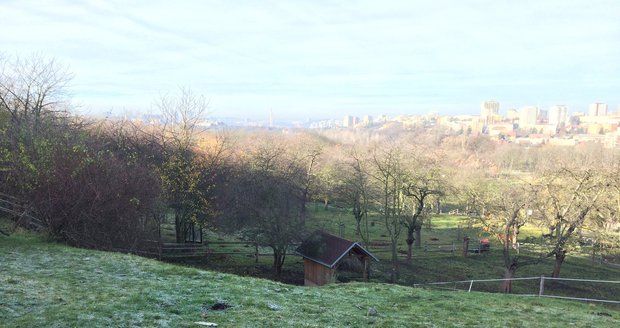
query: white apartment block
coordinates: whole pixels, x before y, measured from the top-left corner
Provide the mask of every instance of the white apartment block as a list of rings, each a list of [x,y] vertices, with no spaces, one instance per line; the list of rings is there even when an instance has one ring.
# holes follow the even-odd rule
[[[563,105],[561,105],[551,106],[548,112],[548,123],[553,126],[557,128],[565,125],[567,121],[567,107]]]
[[[519,126],[523,128],[524,127],[530,127],[536,125],[538,116],[538,107],[532,106],[527,106],[522,108],[521,107],[519,114]]]
[[[589,109],[588,114],[590,116],[606,116],[607,114],[607,104],[603,103],[594,103],[589,105]]]

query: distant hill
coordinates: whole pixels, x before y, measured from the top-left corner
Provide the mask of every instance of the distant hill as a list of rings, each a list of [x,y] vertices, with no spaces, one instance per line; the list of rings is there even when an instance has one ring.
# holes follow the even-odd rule
[[[362,283],[339,284],[318,288],[292,286],[261,279],[248,278],[168,264],[135,256],[73,248],[45,241],[32,235],[14,235],[10,237],[0,236],[0,327],[38,327],[61,326],[94,327],[128,326],[169,327],[201,327],[195,322],[213,322],[222,327],[265,326],[290,327],[334,327],[353,326],[404,327],[421,326],[538,327],[542,326],[617,327],[620,317],[620,309],[576,302],[522,297],[497,294],[430,291],[386,284]]]

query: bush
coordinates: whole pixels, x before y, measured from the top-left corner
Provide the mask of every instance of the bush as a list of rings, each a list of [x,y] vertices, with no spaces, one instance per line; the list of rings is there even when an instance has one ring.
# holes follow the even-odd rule
[[[113,153],[103,150],[95,152],[89,149],[84,149],[76,145],[69,150],[59,146],[53,153],[47,169],[39,172],[38,183],[30,193],[30,202],[34,208],[37,216],[46,224],[51,235],[78,246],[100,248],[115,248],[136,249],[144,239],[154,238],[157,230],[154,218],[160,192],[158,179],[148,167],[126,162]]]

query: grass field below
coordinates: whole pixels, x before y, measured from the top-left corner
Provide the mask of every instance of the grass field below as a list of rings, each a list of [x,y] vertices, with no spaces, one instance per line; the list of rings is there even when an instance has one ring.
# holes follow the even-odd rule
[[[250,278],[166,263],[131,255],[74,248],[44,241],[40,237],[27,234],[15,234],[10,237],[0,236],[0,322],[3,327],[133,327],[137,326],[160,327],[198,327],[197,321],[213,322],[222,327],[347,327],[410,327],[616,327],[620,319],[618,308],[577,302],[474,292],[470,293],[434,291],[379,283],[361,283],[337,284],[316,288],[293,286],[262,279]],[[376,309],[376,315],[369,315],[369,308]],[[227,306],[231,306],[224,310],[214,310]]]

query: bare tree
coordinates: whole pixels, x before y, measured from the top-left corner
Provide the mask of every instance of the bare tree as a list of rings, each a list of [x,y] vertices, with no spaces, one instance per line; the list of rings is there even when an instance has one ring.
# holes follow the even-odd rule
[[[301,209],[300,214],[300,220],[302,225],[305,225],[307,217],[307,203],[310,199],[310,194],[316,182],[316,171],[320,157],[323,152],[322,146],[316,145],[303,153],[298,155],[301,162],[305,164],[305,172],[301,187],[300,198]]]
[[[356,234],[366,243],[370,242],[368,222],[368,216],[371,204],[370,203],[373,196],[372,183],[368,172],[369,168],[369,162],[365,155],[357,149],[351,149],[348,153],[347,157],[341,160],[338,173],[340,176],[341,183],[338,190],[340,199],[350,208],[356,223]]]
[[[205,96],[195,94],[191,89],[182,87],[179,91],[178,95],[162,95],[155,106],[161,113],[163,117],[163,123],[162,144],[166,145],[172,143],[174,147],[183,150],[188,150],[195,145],[197,128],[205,120],[208,113],[208,102]]]
[[[10,172],[10,180],[4,187],[4,192],[15,193],[33,184],[34,171],[38,164],[40,153],[44,151],[47,143],[41,141],[47,139],[40,136],[46,131],[54,133],[59,130],[52,128],[59,125],[67,125],[72,122],[66,119],[64,104],[67,102],[66,84],[70,81],[71,77],[66,68],[62,66],[53,59],[47,59],[37,54],[30,57],[13,59],[0,57],[0,114],[6,118],[8,123],[3,130],[4,139],[6,143],[4,158],[6,163],[6,172]],[[45,124],[53,129],[43,130]]]
[[[301,211],[300,194],[306,175],[305,167],[298,162],[295,157],[289,154],[284,146],[272,141],[268,141],[260,144],[243,157],[236,174],[236,181],[232,186],[235,198],[234,207],[225,215],[230,218],[230,222],[236,222],[243,236],[248,239],[273,250],[273,268],[275,276],[280,276],[285,259],[292,244],[301,240],[303,232],[303,225],[299,218]],[[228,224],[228,229],[233,228]]]
[[[390,239],[392,267],[391,279],[394,283],[398,278],[399,269],[398,264],[398,255],[397,251],[398,243],[403,227],[402,222],[404,215],[406,197],[404,188],[406,181],[406,174],[404,170],[403,152],[398,146],[391,144],[380,148],[374,148],[372,155],[372,171],[371,176],[373,177],[380,195],[375,201],[384,220],[384,225]]]
[[[542,179],[541,184],[543,193],[539,205],[539,211],[542,225],[547,226],[550,232],[546,236],[549,242],[551,249],[545,257],[555,257],[555,262],[552,277],[559,277],[561,268],[566,256],[576,241],[578,232],[587,227],[597,216],[598,208],[601,204],[601,197],[610,185],[601,173],[592,168],[582,169],[573,169],[565,167],[546,173]]]
[[[27,58],[16,58],[11,61],[0,62],[0,105],[10,113],[13,124],[20,125],[30,123],[36,132],[37,125],[40,125],[42,116],[65,109],[58,105],[66,101],[66,84],[72,79],[66,67],[62,66],[53,59],[47,59],[37,54]]]
[[[162,179],[165,198],[169,208],[173,210],[175,223],[176,241],[180,243],[185,241],[189,230],[194,224],[203,225],[212,207],[206,192],[212,188],[211,181],[207,180],[203,172],[208,168],[208,162],[204,157],[197,154],[195,147],[199,124],[204,120],[207,113],[208,103],[204,96],[198,96],[189,89],[181,88],[177,96],[162,96],[157,105],[164,118],[164,122],[160,137],[163,146],[164,160],[160,168],[160,174]]]
[[[422,219],[425,213],[425,207],[430,196],[440,196],[445,194],[447,181],[443,178],[444,174],[440,168],[439,163],[426,156],[419,155],[412,156],[409,168],[409,173],[405,182],[404,191],[409,200],[407,205],[408,209],[403,217],[402,222],[406,229],[407,237],[406,242],[408,246],[407,261],[411,263],[413,253],[412,248],[414,241],[420,241],[421,237]]]
[[[538,259],[529,259],[521,257],[514,246],[521,228],[532,220],[533,208],[538,189],[525,182],[511,182],[503,181],[487,182],[481,186],[480,181],[476,181],[477,186],[467,189],[468,196],[476,210],[472,220],[482,226],[483,230],[495,237],[502,247],[502,255],[505,272],[504,276],[505,280],[502,285],[502,292],[512,292],[512,283],[510,279],[514,277],[516,271],[520,267],[538,262]]]

